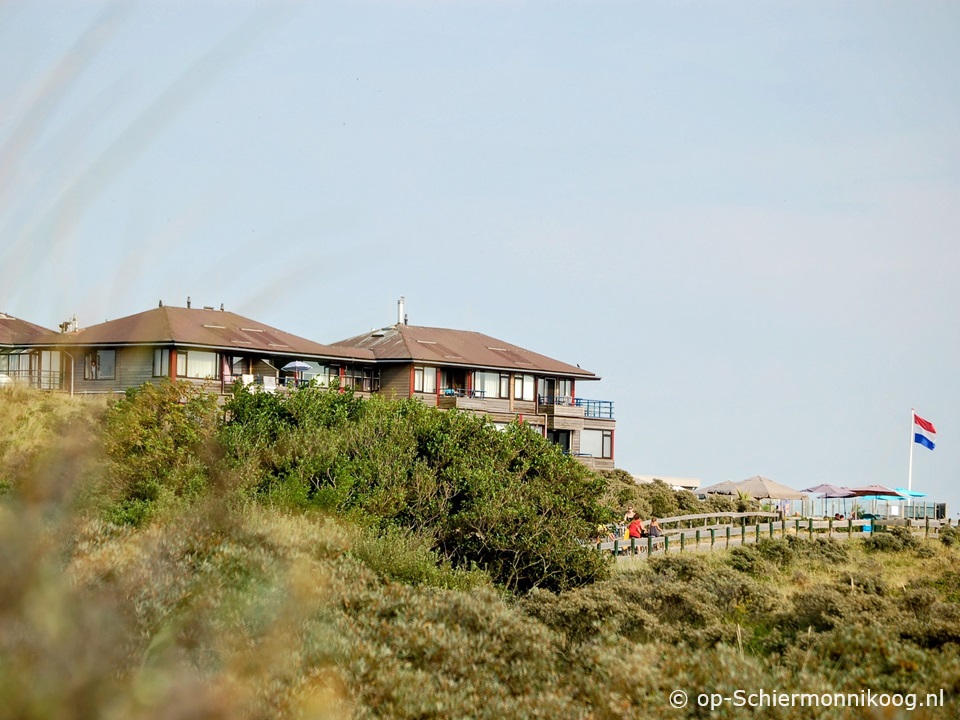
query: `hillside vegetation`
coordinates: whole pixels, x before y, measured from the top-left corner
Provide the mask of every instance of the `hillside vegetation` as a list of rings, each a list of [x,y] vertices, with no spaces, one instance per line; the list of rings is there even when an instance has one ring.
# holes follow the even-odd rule
[[[955,533],[931,542],[896,533],[845,543],[787,538],[705,556],[669,556],[617,567],[580,541],[630,501],[645,514],[701,510],[694,497],[659,484],[637,489],[618,472],[598,477],[519,424],[502,432],[467,414],[433,411],[417,403],[307,389],[286,397],[240,392],[225,409],[188,385],[147,386],[110,404],[16,390],[0,392],[0,718],[494,718],[761,717],[772,718],[939,718],[960,716],[960,554]],[[697,695],[734,697],[736,691],[797,693],[916,693],[917,704],[942,690],[947,708],[849,708],[698,706]],[[673,710],[668,699],[675,689],[688,693],[687,707]]]

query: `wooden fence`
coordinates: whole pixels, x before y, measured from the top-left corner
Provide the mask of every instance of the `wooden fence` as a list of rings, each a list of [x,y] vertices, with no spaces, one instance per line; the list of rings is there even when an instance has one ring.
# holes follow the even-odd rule
[[[739,546],[769,538],[783,538],[789,536],[811,539],[820,537],[841,540],[871,536],[875,531],[897,526],[909,528],[912,533],[926,538],[937,537],[942,523],[928,518],[921,520],[832,519],[788,518],[781,520],[777,514],[764,512],[746,513],[720,513],[671,517],[660,520],[661,525],[675,525],[665,529],[661,537],[625,538],[620,534],[616,539],[595,543],[599,551],[612,553],[620,559],[634,559],[672,552],[703,552]]]

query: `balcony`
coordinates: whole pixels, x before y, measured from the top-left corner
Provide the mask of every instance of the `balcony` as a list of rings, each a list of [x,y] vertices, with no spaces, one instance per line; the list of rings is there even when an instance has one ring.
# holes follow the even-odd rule
[[[614,419],[612,401],[596,400],[581,398],[572,398],[568,396],[539,396],[538,401],[540,411],[549,414],[582,417],[596,419]]]
[[[51,390],[63,390],[65,386],[65,382],[66,374],[59,371],[40,371],[36,370],[30,371],[23,370],[3,373],[2,374],[16,384],[30,387],[34,389]]]

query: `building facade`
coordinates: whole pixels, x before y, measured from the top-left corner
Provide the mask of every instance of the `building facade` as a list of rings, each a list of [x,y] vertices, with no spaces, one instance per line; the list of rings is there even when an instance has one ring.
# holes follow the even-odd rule
[[[499,427],[518,420],[525,422],[568,453],[597,469],[614,467],[615,422],[612,401],[583,398],[579,388],[599,379],[594,373],[477,332],[414,326],[399,322],[395,325],[336,342],[332,346],[372,352],[379,370],[380,391],[398,397],[418,399],[428,405],[444,409],[459,409],[482,415]]]
[[[192,382],[222,395],[229,394],[237,381],[269,391],[306,381],[324,385],[335,383],[364,395],[380,393],[403,398],[414,398],[434,408],[462,410],[481,415],[500,427],[521,420],[568,453],[597,469],[614,467],[615,424],[612,401],[587,399],[579,390],[598,378],[594,373],[477,332],[407,325],[405,321],[326,346],[222,309],[163,306],[81,329],[74,320],[63,324],[59,333],[0,314],[0,377],[39,388],[81,394],[117,393],[165,378]]]

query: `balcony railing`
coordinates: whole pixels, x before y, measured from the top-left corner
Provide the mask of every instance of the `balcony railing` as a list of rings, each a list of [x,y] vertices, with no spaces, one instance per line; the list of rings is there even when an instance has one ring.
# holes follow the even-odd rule
[[[614,419],[613,406],[613,401],[583,399],[585,398],[576,398],[575,401],[576,406],[584,408],[584,417],[602,419]]]
[[[595,400],[580,398],[572,398],[568,396],[539,396],[539,404],[544,405],[549,405],[570,406],[583,408],[584,412],[584,417],[600,419],[614,419],[613,408],[613,401]]]
[[[485,398],[485,391],[472,389],[460,388],[445,388],[440,390],[441,396],[475,398],[481,399]]]
[[[66,373],[58,371],[40,371],[36,370],[30,371],[23,370],[2,373],[18,384],[28,386],[35,389],[52,390],[64,390]]]

